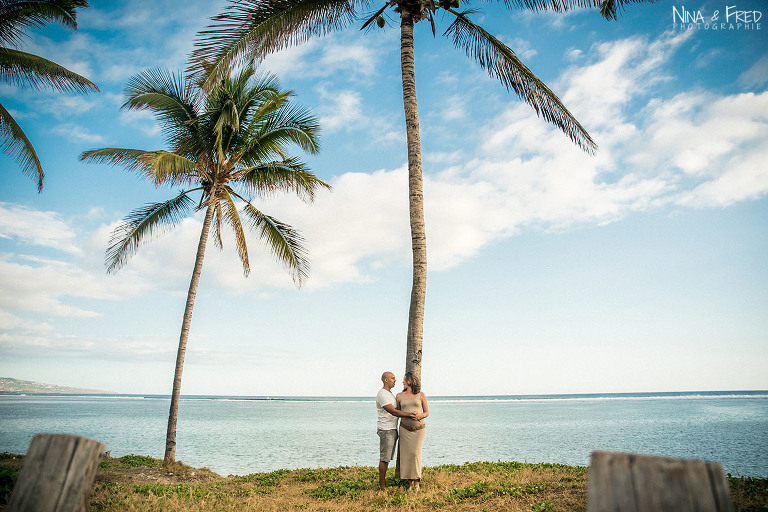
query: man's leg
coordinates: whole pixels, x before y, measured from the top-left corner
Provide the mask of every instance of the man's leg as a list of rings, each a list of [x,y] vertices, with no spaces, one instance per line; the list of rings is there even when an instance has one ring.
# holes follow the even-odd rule
[[[388,462],[380,461],[379,464],[379,486],[380,490],[385,490],[386,486],[386,474],[388,467]]]
[[[379,480],[379,486],[382,491],[386,488],[386,473],[389,462],[393,457],[397,440],[397,430],[389,430],[385,431],[377,431],[380,438]]]

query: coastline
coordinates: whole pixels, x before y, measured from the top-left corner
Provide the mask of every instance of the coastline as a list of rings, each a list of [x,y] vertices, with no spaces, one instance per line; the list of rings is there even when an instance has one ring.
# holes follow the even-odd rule
[[[430,401],[447,402],[461,402],[465,401],[480,402],[560,400],[600,400],[623,399],[708,398],[748,397],[768,398],[768,390],[716,390],[714,391],[672,391],[593,393],[531,394],[509,395],[438,395],[430,396]],[[369,402],[374,399],[370,396],[347,396],[257,395],[217,395],[181,394],[181,400],[206,400],[304,402]],[[132,393],[116,393],[100,391],[16,391],[0,389],[0,396],[88,397],[93,398],[114,398],[170,400],[170,394]]]
[[[756,390],[737,395],[730,391],[715,392],[653,393],[634,394],[465,397],[433,397],[423,460],[426,465],[456,464],[480,460],[514,460],[535,463],[549,462],[579,466],[588,464],[591,450],[619,451],[719,461],[726,471],[738,475],[761,477],[768,475],[768,447],[763,443],[768,432],[768,395]],[[181,401],[177,458],[197,467],[206,466],[221,474],[245,474],[285,469],[369,465],[376,455],[373,397],[255,397],[192,396]],[[0,416],[4,418],[0,442],[0,452],[25,453],[33,436],[40,432],[73,434],[100,440],[115,457],[133,453],[162,456],[169,401],[166,397],[11,395],[1,395]]]

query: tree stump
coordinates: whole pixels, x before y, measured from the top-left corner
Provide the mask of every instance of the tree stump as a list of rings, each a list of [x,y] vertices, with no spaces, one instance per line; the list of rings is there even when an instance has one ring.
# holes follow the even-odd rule
[[[88,438],[62,434],[38,434],[32,440],[8,504],[7,512],[56,512],[85,511],[89,494],[97,471],[100,457],[106,447],[103,443]]]
[[[701,460],[670,458],[621,453],[594,451],[591,456],[588,491],[588,512],[733,512],[726,479],[720,464]]]

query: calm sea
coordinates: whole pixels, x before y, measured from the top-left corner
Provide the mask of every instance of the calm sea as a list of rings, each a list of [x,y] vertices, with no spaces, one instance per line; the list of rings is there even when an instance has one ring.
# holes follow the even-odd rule
[[[493,461],[550,462],[587,466],[591,450],[612,450],[717,461],[732,475],[768,477],[768,391],[748,392],[657,393],[584,395],[456,397],[432,397],[423,456],[425,465],[460,464],[469,461]],[[196,467],[207,467],[220,474],[245,474],[285,468],[375,465],[378,457],[374,397],[327,398],[299,397],[284,398],[188,396],[181,400],[178,427],[177,459]],[[169,398],[160,396],[86,396],[0,395],[0,452],[25,453],[35,432],[74,433],[104,442],[115,457],[131,453],[163,458]]]

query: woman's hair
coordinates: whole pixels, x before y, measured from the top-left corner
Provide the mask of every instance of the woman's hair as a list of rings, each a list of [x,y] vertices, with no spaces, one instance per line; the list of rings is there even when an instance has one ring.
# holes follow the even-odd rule
[[[420,382],[419,378],[415,376],[412,372],[407,372],[404,376],[405,381],[409,384],[411,388],[411,392],[414,394],[420,394]]]

